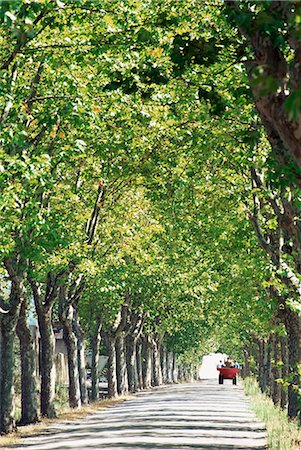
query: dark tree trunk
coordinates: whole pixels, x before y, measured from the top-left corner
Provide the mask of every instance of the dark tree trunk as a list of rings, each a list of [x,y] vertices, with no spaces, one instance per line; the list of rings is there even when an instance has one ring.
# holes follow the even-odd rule
[[[258,358],[257,362],[258,370],[258,380],[260,389],[261,389],[263,393],[265,389],[265,343],[262,339],[258,339],[257,341],[258,345]]]
[[[126,339],[126,351],[127,367],[128,379],[129,391],[135,393],[133,392],[137,392],[138,386],[137,362],[136,351],[136,338],[130,335],[128,335]]]
[[[178,375],[177,360],[176,353],[173,352],[173,360],[172,377],[173,383],[177,383],[178,381]],[[196,379],[198,379],[198,367],[197,365],[196,372]]]
[[[178,378],[179,382],[183,382],[184,380],[184,369],[182,364],[181,363],[178,367]]]
[[[41,385],[41,394],[40,399],[41,415],[45,417],[52,418],[56,417],[55,404],[54,406],[55,392],[55,339],[52,324],[53,309],[58,293],[58,277],[51,273],[48,272],[44,298],[42,295],[42,289],[38,282],[29,276],[29,279],[33,294],[38,320],[40,336],[40,363]]]
[[[14,400],[15,396],[14,391],[14,379],[15,375],[14,354],[15,330],[17,321],[17,313],[13,314],[7,314],[1,317],[1,362],[0,385],[1,402],[0,403],[0,432],[5,434],[14,431],[16,426],[15,421],[15,407]]]
[[[36,350],[34,344],[33,336],[31,334],[27,321],[27,299],[24,299],[21,306],[20,313],[16,329],[20,344],[21,370],[21,415],[20,424],[23,425],[38,422],[37,392],[36,381]]]
[[[300,318],[299,314],[289,310],[287,310],[285,324],[288,336],[288,349],[289,369],[290,383],[288,389],[288,417],[293,418],[298,417],[300,410],[299,400],[298,395],[298,390],[300,387],[300,379],[298,373],[298,365],[300,364],[301,356],[300,333]]]
[[[0,432],[5,434],[11,432],[15,429],[15,403],[14,386],[15,372],[14,347],[16,332],[16,328],[19,316],[21,304],[25,300],[24,275],[25,264],[20,258],[16,257],[14,261],[5,258],[4,264],[10,277],[11,283],[9,303],[7,309],[7,313],[0,312]]]
[[[101,322],[99,319],[96,324],[96,328],[93,336],[92,337],[91,348],[92,346],[92,354],[91,377],[92,386],[91,395],[91,400],[94,401],[98,400],[99,396],[99,382],[98,378],[99,358],[100,347],[101,337],[100,333],[101,329]]]
[[[55,339],[52,324],[52,308],[51,308],[42,312],[38,309],[38,313],[39,329],[41,337],[41,361],[40,365],[41,377],[41,415],[50,418],[56,417],[55,404],[54,406],[55,392]]]
[[[281,378],[285,381],[286,381],[288,374],[288,354],[287,341],[287,337],[285,336],[281,336],[280,338],[281,352],[281,359],[282,363],[281,370]],[[281,408],[284,409],[287,407],[288,400],[288,396],[287,389],[282,383],[281,388]]]
[[[142,342],[140,338],[137,340],[136,349],[137,367],[138,385],[138,390],[142,390],[143,388],[143,384],[142,365]]]
[[[116,364],[117,386],[117,391],[119,395],[127,395],[129,388],[128,381],[127,366],[126,361],[125,338],[125,333],[122,331],[116,339]]]
[[[88,402],[87,382],[86,366],[85,355],[84,334],[79,323],[77,311],[74,316],[73,328],[77,341],[77,345],[78,357],[77,355],[78,365],[79,382],[80,390],[81,404],[87,404]]]
[[[117,387],[116,366],[116,347],[115,349],[116,341],[116,336],[108,334],[109,333],[103,333],[104,338],[108,354],[108,394],[109,398],[113,398],[117,396]]]
[[[274,342],[275,336],[272,334],[269,338],[268,342],[265,346],[265,370],[264,391],[271,397],[272,389],[272,350],[274,346]]]
[[[142,348],[143,360],[142,368],[143,380],[143,388],[148,390],[151,386],[152,374],[152,346],[148,335],[142,337],[143,344]]]
[[[281,395],[281,386],[279,382],[276,380],[279,380],[281,374],[280,373],[280,368],[279,364],[280,354],[279,350],[280,343],[279,336],[275,336],[274,340],[273,341],[273,356],[272,377],[273,382],[272,391],[272,398],[275,405],[277,405],[280,403]]]
[[[68,361],[69,388],[69,404],[71,408],[80,408],[81,404],[81,400],[79,380],[78,365],[78,355],[77,340],[75,335],[73,331],[72,321],[64,321],[63,325],[64,333],[63,332],[64,341],[66,345]]]

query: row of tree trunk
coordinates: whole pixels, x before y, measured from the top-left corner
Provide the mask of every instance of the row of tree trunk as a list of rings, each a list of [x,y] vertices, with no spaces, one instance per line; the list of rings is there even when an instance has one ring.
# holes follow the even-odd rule
[[[35,423],[40,416],[55,417],[56,413],[55,406],[55,341],[52,323],[52,307],[47,311],[37,308],[40,334],[40,364],[38,369],[36,350],[28,324],[28,299],[24,296],[17,314],[13,318],[11,313],[1,315],[0,354],[1,433],[8,433],[16,428],[14,387],[15,381],[15,362],[16,334],[19,339],[21,375],[21,424]],[[101,319],[97,319],[91,339],[92,359],[92,386],[90,399],[95,402],[99,397],[99,381],[98,365],[101,340],[105,342],[108,358],[108,394],[110,398],[168,383],[193,379],[193,370],[189,367],[177,366],[176,355],[166,349],[163,343],[163,336],[157,333],[147,334],[143,332],[143,317],[129,313],[128,308],[124,308],[112,326],[105,327]],[[79,408],[88,402],[84,338],[78,319],[78,306],[74,294],[77,290],[67,291],[64,286],[59,288],[59,315],[63,329],[64,340],[67,349],[69,384],[69,405],[73,408]],[[42,295],[34,291],[35,296]],[[12,295],[16,289],[12,287]],[[41,398],[38,402],[38,392]],[[40,402],[40,411],[37,409]]]
[[[256,338],[250,346],[244,349],[244,363],[242,372],[243,378],[252,374],[256,375],[261,391],[271,397],[275,405],[287,410],[290,417],[296,417],[298,414],[298,400],[296,380],[294,376],[289,375],[294,374],[295,368],[290,353],[287,336],[272,333],[268,339]]]

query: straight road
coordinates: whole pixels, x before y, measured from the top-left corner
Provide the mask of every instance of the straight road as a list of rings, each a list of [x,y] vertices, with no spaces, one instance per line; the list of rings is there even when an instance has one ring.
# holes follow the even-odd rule
[[[266,449],[266,437],[263,424],[259,422],[250,410],[249,403],[241,387],[232,385],[230,380],[225,380],[224,385],[218,385],[216,380],[203,380],[197,383],[170,385],[137,394],[134,398],[118,405],[113,406],[80,420],[65,422],[52,426],[38,436],[23,439],[22,445],[14,448],[20,450],[81,449],[113,449],[117,450],[140,449],[178,449],[236,449]]]

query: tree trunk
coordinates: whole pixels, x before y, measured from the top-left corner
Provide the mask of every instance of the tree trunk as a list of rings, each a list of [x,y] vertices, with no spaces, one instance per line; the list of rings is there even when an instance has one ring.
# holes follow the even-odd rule
[[[0,312],[0,433],[7,433],[12,432],[15,428],[15,406],[14,401],[15,397],[14,388],[15,368],[14,347],[17,323],[22,302],[25,300],[24,277],[24,271],[25,263],[17,255],[14,261],[5,258],[4,264],[10,277],[11,283],[9,303],[6,314]]]
[[[281,376],[282,380],[286,381],[288,374],[288,360],[287,341],[287,337],[285,336],[281,336],[280,338],[281,352],[281,359],[282,363],[281,370]],[[281,408],[284,409],[287,407],[288,397],[287,389],[282,383],[281,388]]]
[[[135,393],[133,392],[137,392],[138,386],[138,379],[137,368],[136,361],[137,363],[136,350],[136,340],[134,336],[128,335],[126,339],[126,351],[127,367],[128,379],[129,391]]]
[[[117,388],[116,365],[116,347],[115,349],[116,341],[116,337],[115,335],[111,335],[107,333],[103,334],[105,340],[106,348],[107,346],[108,358],[108,394],[109,398],[113,398],[117,396]]]
[[[127,367],[126,361],[125,340],[125,333],[121,332],[116,339],[116,365],[117,387],[117,391],[119,395],[127,395],[129,388],[128,382]]]
[[[276,381],[280,378],[280,369],[279,362],[280,356],[279,347],[280,343],[278,335],[274,337],[273,346],[273,355],[272,376],[273,383],[272,388],[272,398],[275,405],[277,405],[280,403],[281,395],[281,386],[279,382]]]
[[[143,388],[148,390],[151,386],[152,374],[152,348],[150,340],[148,335],[142,337],[143,345],[142,344],[143,361],[142,367],[143,381]]]
[[[138,383],[138,390],[142,390],[143,388],[143,383],[142,364],[142,343],[140,337],[137,341],[136,346],[137,369]]]
[[[15,406],[14,401],[15,397],[14,388],[14,378],[15,374],[14,355],[15,329],[17,321],[17,313],[13,314],[8,314],[1,316],[1,356],[0,391],[1,396],[0,409],[0,432],[5,434],[14,431],[16,426],[15,421]]]
[[[182,375],[182,365],[180,364],[178,364],[178,382],[179,382],[181,383],[183,378]]]
[[[43,311],[37,309],[38,314],[39,328],[41,339],[41,361],[40,365],[41,375],[41,415],[50,418],[56,417],[56,413],[54,404],[55,394],[55,339],[52,324],[52,308],[47,310],[43,308]]]
[[[171,352],[167,352],[167,382],[168,384],[173,383],[173,353]]]
[[[96,328],[93,336],[92,337],[91,348],[92,346],[92,353],[91,376],[92,387],[91,392],[91,400],[94,401],[98,400],[99,396],[99,378],[98,380],[99,357],[101,337],[100,333],[101,329],[101,322],[99,319],[96,324]]]
[[[244,358],[243,373],[243,378],[249,377],[250,375],[250,364],[249,360],[250,356],[250,350],[247,346],[244,350]]]
[[[288,387],[288,415],[290,418],[294,418],[298,416],[300,410],[298,394],[298,390],[300,387],[300,379],[298,373],[298,365],[300,364],[301,356],[300,333],[300,317],[298,313],[288,310],[287,309],[285,324],[288,336],[288,349],[289,369],[290,383]]]
[[[271,396],[272,390],[272,350],[274,346],[274,341],[275,337],[273,333],[269,338],[267,345],[265,345],[265,350],[266,348],[265,355],[265,372],[264,391],[270,396]]]
[[[257,362],[258,368],[258,380],[260,389],[261,389],[263,393],[265,389],[265,343],[262,339],[258,339],[257,341],[258,345],[258,358]]]
[[[69,406],[72,408],[80,408],[81,404],[81,399],[78,364],[78,354],[77,337],[74,331],[74,321],[75,311],[73,302],[70,300],[70,296],[65,285],[62,285],[59,290],[59,318],[63,328],[63,336],[67,351],[69,384],[68,388],[69,398]]]
[[[20,313],[16,329],[20,344],[21,370],[21,415],[20,424],[23,425],[38,422],[37,394],[36,379],[37,370],[36,372],[36,351],[33,339],[27,321],[27,299],[24,299],[21,306]]]
[[[167,382],[167,353],[166,348],[163,344],[161,347],[160,357],[161,361],[162,383],[163,382],[165,385]]]
[[[78,356],[77,339],[73,331],[72,320],[64,320],[63,327],[64,331],[63,335],[66,346],[67,351],[68,363],[69,387],[69,404],[71,408],[80,408],[81,404],[81,400],[79,380],[78,365]]]
[[[178,381],[178,375],[177,360],[176,355],[173,351],[173,360],[172,377],[173,383],[177,383]],[[198,365],[197,367],[197,372],[196,376],[198,380]]]
[[[162,383],[162,374],[160,356],[160,340],[155,338],[152,341],[153,361],[153,385],[156,386],[160,386]]]
[[[79,380],[80,392],[81,404],[87,404],[88,402],[87,382],[86,366],[85,355],[84,334],[81,328],[79,323],[77,311],[74,316],[73,328],[77,341],[77,349],[78,353],[77,357],[78,363],[78,368]]]

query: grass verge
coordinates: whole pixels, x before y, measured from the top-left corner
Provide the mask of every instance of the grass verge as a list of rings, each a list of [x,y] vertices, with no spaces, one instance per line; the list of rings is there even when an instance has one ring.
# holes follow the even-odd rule
[[[112,399],[103,399],[81,407],[80,409],[68,409],[61,413],[58,413],[57,417],[53,419],[42,418],[39,423],[19,427],[17,431],[6,436],[0,436],[0,447],[2,450],[6,450],[20,443],[20,439],[25,437],[36,436],[42,433],[45,429],[47,427],[51,426],[51,424],[63,421],[76,420],[82,418],[113,405],[120,403],[131,398],[131,396],[125,396]]]
[[[268,448],[271,450],[301,450],[301,431],[296,421],[290,421],[287,416],[286,412],[279,407],[275,407],[273,401],[266,395],[261,392],[257,382],[254,378],[250,377],[243,381],[246,394],[250,397],[251,407],[258,418],[265,423],[267,432]]]

